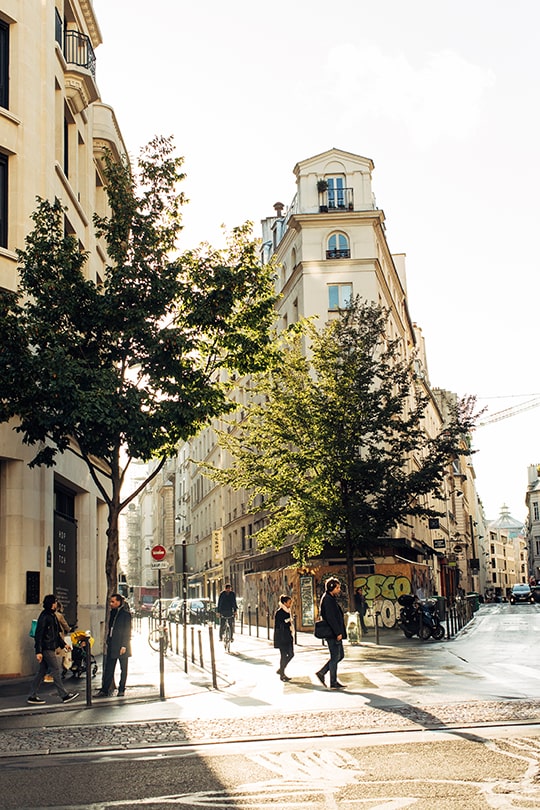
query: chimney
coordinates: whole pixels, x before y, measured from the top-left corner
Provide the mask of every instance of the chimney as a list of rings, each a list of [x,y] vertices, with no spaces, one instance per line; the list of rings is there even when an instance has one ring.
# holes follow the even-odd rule
[[[276,217],[280,218],[283,216],[283,212],[284,204],[280,202],[276,202],[273,206],[276,212]]]

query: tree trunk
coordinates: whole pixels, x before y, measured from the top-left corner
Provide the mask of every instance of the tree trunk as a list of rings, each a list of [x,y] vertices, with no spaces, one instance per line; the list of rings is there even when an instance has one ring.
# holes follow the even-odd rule
[[[345,532],[345,545],[346,557],[347,579],[347,593],[348,607],[350,612],[354,612],[355,608],[354,603],[354,580],[355,576],[354,567],[354,558],[352,537],[349,529],[347,528]]]

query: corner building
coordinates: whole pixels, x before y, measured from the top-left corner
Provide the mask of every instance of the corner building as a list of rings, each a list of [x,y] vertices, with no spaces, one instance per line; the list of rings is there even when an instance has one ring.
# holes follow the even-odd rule
[[[106,259],[105,245],[95,238],[92,216],[108,212],[99,159],[106,148],[119,158],[127,152],[112,108],[102,103],[96,79],[96,51],[102,40],[91,0],[0,0],[0,287],[11,290],[17,289],[17,248],[23,248],[37,196],[51,200],[57,197],[66,208],[65,228],[89,254],[85,273],[98,284],[102,278]],[[84,464],[72,453],[66,452],[53,468],[29,469],[33,449],[23,446],[13,424],[0,424],[0,633],[4,641],[0,667],[0,678],[26,675],[34,669],[33,645],[28,633],[32,619],[38,615],[44,594],[55,591],[63,603],[68,621],[82,629],[90,629],[99,648],[106,594],[105,579],[106,510]]]
[[[284,329],[303,317],[317,316],[320,325],[335,317],[357,295],[389,310],[388,337],[401,339],[404,359],[411,361],[418,379],[429,399],[425,417],[425,431],[434,436],[443,425],[447,404],[456,396],[430,386],[423,335],[409,314],[404,254],[392,254],[386,238],[384,212],[377,207],[372,190],[373,162],[367,158],[334,148],[295,164],[296,192],[289,207],[280,202],[274,204],[275,214],[262,221],[262,257],[265,262],[274,256],[279,267],[277,280],[279,328]],[[259,514],[246,514],[247,492],[221,489],[207,479],[201,483],[202,495],[191,488],[190,506],[191,542],[210,549],[210,532],[220,531],[222,557],[214,560],[208,550],[204,571],[198,565],[189,580],[203,595],[213,598],[221,586],[220,578],[231,581],[245,608],[258,609],[260,617],[276,609],[279,593],[290,593],[302,614],[297,626],[310,628],[324,579],[331,574],[345,578],[344,558],[312,560],[303,572],[294,567],[290,547],[260,552],[253,535],[266,519],[262,503]],[[453,599],[459,588],[471,591],[476,562],[474,532],[476,493],[471,461],[449,459],[443,500],[429,502],[443,516],[433,524],[412,517],[408,526],[399,525],[373,549],[373,559],[355,561],[355,585],[364,585],[371,606],[380,611],[384,622],[392,626],[399,611],[396,599],[402,589],[419,590],[427,595],[437,592]],[[200,461],[218,457],[210,428],[190,445],[192,458]],[[413,456],[408,460],[411,466],[418,462]],[[232,463],[224,455],[222,464]]]

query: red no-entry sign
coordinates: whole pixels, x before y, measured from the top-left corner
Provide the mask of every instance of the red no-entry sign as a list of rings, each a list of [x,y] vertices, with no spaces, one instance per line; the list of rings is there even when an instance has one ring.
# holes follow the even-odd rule
[[[151,550],[151,555],[154,560],[159,561],[163,560],[166,555],[166,550],[164,546],[160,545],[155,545]]]

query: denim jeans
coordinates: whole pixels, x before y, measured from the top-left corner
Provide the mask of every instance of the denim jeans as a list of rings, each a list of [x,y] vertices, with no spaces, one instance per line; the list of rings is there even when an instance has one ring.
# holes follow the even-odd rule
[[[326,640],[330,654],[330,658],[323,668],[319,672],[324,676],[328,671],[330,674],[330,685],[332,686],[337,683],[337,668],[339,663],[344,657],[344,650],[342,641],[332,637]]]
[[[44,678],[48,671],[53,678],[54,684],[61,698],[65,697],[68,693],[64,687],[62,681],[62,656],[56,654],[55,650],[42,650],[42,661],[40,662],[38,670],[31,684],[29,697],[36,697]]]

